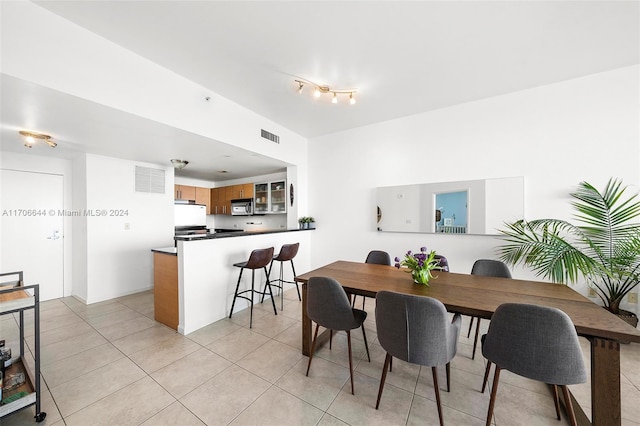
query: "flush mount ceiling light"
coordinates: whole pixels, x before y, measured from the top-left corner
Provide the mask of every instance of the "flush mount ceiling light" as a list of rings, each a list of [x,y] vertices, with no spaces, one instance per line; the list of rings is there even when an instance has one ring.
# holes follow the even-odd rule
[[[22,130],[18,133],[26,138],[25,139],[24,146],[30,148],[38,141],[36,140],[42,140],[47,143],[50,147],[55,148],[58,144],[54,141],[53,141],[51,136],[49,135],[36,132]]]
[[[170,160],[173,165],[175,169],[180,170],[184,169],[187,165],[188,165],[189,161],[177,159],[172,159]]]
[[[331,94],[332,96],[331,103],[336,104],[338,103],[338,95],[348,95],[350,105],[357,103],[353,95],[357,93],[357,89],[333,89],[328,86],[324,85],[320,85],[306,80],[298,79],[293,80],[298,84],[297,92],[302,95],[305,85],[313,88],[314,97],[318,98],[324,94]]]

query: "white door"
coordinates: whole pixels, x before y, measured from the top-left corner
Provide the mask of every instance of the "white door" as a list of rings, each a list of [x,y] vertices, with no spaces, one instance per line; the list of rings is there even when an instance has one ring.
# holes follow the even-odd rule
[[[24,284],[40,284],[40,299],[45,300],[63,297],[63,225],[64,221],[63,208],[63,175],[8,170],[0,170],[0,207],[1,228],[0,272],[24,271]]]

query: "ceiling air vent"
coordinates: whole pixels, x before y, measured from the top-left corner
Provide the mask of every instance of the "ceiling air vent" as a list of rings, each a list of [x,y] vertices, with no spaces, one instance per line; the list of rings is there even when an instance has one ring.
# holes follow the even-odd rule
[[[261,129],[261,137],[271,141],[275,143],[279,144],[279,136],[267,131],[263,129]]]
[[[138,192],[154,193],[165,194],[165,169],[156,169],[138,166],[135,166],[135,191]]]

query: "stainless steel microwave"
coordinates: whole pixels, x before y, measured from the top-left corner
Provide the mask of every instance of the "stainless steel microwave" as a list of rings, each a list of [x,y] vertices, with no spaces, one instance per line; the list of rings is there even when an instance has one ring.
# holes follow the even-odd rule
[[[236,216],[248,216],[253,214],[253,199],[236,199],[231,201],[231,215]]]

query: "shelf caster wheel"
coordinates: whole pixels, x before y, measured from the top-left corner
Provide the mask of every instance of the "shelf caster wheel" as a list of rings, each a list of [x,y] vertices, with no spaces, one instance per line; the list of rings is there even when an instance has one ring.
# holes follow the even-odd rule
[[[46,412],[41,412],[35,415],[35,421],[38,423],[42,422],[46,417]]]

